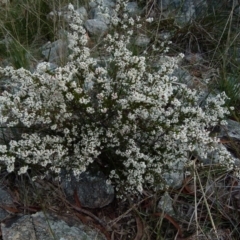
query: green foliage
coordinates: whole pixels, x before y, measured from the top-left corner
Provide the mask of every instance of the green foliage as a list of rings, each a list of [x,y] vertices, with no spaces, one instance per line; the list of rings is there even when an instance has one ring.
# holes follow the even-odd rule
[[[53,28],[47,18],[47,15],[51,10],[49,6],[46,1],[42,0],[31,0],[23,1],[14,0],[4,8],[0,10],[1,15],[0,22],[1,20],[0,37],[2,38],[7,35],[17,40],[21,43],[28,45],[31,44],[40,39],[49,39],[49,40],[53,39]]]
[[[17,41],[13,40],[10,40],[10,41],[7,48],[10,59],[11,62],[13,66],[17,69],[23,67],[26,69],[30,69],[29,54],[28,50],[22,45]]]
[[[238,75],[232,75],[234,74],[226,76],[224,76],[220,77],[218,81],[218,88],[221,92],[224,91],[229,98],[226,103],[230,106],[238,107],[240,103],[240,80]]]

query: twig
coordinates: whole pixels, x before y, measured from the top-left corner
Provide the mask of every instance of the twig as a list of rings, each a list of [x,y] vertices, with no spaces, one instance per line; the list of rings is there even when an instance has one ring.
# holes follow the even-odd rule
[[[106,224],[101,220],[93,214],[90,212],[86,210],[75,206],[71,204],[70,205],[71,207],[79,212],[84,213],[84,214],[89,216],[99,223],[102,227],[106,228]]]

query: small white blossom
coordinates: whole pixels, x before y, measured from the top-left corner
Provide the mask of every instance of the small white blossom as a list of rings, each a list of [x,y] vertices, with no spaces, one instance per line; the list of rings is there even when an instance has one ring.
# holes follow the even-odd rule
[[[146,21],[147,22],[151,23],[151,21],[152,23],[154,19],[152,18],[147,18]]]
[[[93,51],[87,47],[88,37],[78,13],[74,9],[73,5],[68,6],[69,11],[68,46],[70,54],[67,64],[50,71],[50,63],[39,63],[35,72],[31,72],[25,69],[15,69],[11,67],[0,67],[0,78],[9,80],[12,90],[7,84],[6,89],[11,89],[1,93],[0,100],[0,121],[3,131],[8,127],[19,128],[19,137],[0,145],[0,162],[6,166],[8,173],[21,166],[17,174],[25,174],[30,166],[36,165],[46,170],[42,178],[51,171],[60,174],[62,168],[78,176],[87,169],[88,165],[96,163],[96,159],[100,159],[110,173],[107,182],[115,185],[117,190],[124,189],[124,194],[142,193],[145,187],[156,189],[163,186],[158,183],[166,172],[173,171],[175,166],[191,164],[190,155],[204,159],[209,155],[213,156],[215,162],[225,166],[229,170],[234,170],[234,159],[220,143],[218,139],[210,137],[210,133],[207,129],[218,124],[227,124],[225,119],[230,110],[223,106],[227,99],[226,94],[219,94],[215,96],[210,96],[206,99],[204,107],[200,107],[201,94],[178,81],[178,77],[172,76],[180,61],[185,55],[170,57],[166,55],[170,42],[165,41],[152,46],[153,51],[148,48],[138,55],[129,47],[132,42],[132,38],[138,34],[142,21],[139,16],[133,17],[128,15],[125,1],[117,0],[116,9],[112,11],[109,21],[109,33],[104,37],[101,44],[94,47],[99,52],[106,48],[105,54],[98,60],[92,56]],[[155,68],[151,61],[158,58],[161,50],[161,64]],[[146,22],[152,22],[153,18],[147,18]],[[100,6],[101,12],[106,10]],[[120,193],[119,198],[124,196]]]

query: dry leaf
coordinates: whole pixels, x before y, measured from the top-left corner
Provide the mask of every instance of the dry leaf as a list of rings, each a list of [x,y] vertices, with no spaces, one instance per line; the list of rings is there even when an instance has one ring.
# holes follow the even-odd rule
[[[141,240],[142,239],[144,226],[140,218],[138,217],[136,217],[137,230],[137,234],[135,238],[133,239],[136,240]]]
[[[11,214],[15,213],[19,213],[19,210],[14,206],[12,206],[0,205],[1,208],[5,210],[9,213]]]

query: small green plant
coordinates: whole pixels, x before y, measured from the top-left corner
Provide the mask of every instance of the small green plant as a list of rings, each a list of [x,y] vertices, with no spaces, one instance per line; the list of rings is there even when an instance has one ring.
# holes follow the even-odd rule
[[[229,98],[226,102],[229,105],[227,106],[231,106],[238,107],[240,102],[240,84],[239,77],[236,75],[230,75],[225,78],[224,77],[220,77],[218,83],[218,87],[219,91],[224,91]]]
[[[10,61],[15,68],[17,69],[22,67],[26,69],[30,69],[30,60],[29,53],[25,47],[21,45],[18,41],[12,40],[8,40],[10,41],[8,44],[7,49],[9,54],[10,60]]]

